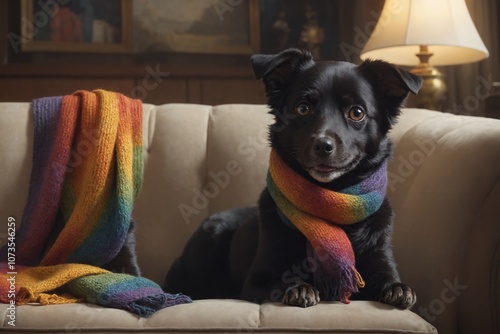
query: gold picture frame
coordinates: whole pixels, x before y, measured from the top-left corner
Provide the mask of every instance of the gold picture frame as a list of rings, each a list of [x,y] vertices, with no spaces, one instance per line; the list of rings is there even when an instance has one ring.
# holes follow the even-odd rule
[[[133,8],[134,34],[134,51],[139,53],[144,52],[155,52],[205,54],[246,55],[260,52],[259,0],[245,0],[229,2],[230,1],[193,0],[189,2],[190,6],[183,6],[184,1],[178,0],[157,1],[153,0],[140,0],[141,5]]]
[[[71,2],[76,0],[57,0],[49,5],[41,6],[40,1],[32,0],[21,0],[21,34],[22,38],[21,51],[26,52],[77,52],[100,53],[123,53],[130,52],[132,48],[132,0],[118,0],[114,3],[108,0],[101,2],[103,6],[108,6],[106,10],[111,10],[110,4],[116,5],[112,9],[119,12],[119,21],[112,24],[102,19],[94,19],[89,22],[89,15],[85,15],[85,19],[70,10]],[[81,29],[67,29],[68,22],[77,28],[79,24]],[[93,12],[104,11],[104,7],[98,8],[93,7]],[[67,24],[62,28],[56,30],[62,23]],[[88,39],[89,35],[89,28],[91,40]]]

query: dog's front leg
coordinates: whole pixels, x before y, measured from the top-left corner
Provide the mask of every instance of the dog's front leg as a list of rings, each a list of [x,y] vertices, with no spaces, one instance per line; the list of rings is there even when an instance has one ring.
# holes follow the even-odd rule
[[[254,265],[246,280],[240,297],[249,301],[261,303],[266,301],[281,302],[287,305],[303,307],[313,306],[319,303],[320,299],[320,293],[314,286],[308,283],[301,278],[302,274],[298,275],[292,274],[290,270],[284,270],[283,274],[279,275],[277,271],[271,275],[271,271],[267,270],[262,267],[259,270],[259,265]],[[292,265],[293,268],[298,268],[298,266]]]
[[[306,241],[304,236],[297,230],[284,224],[278,214],[274,203],[266,189],[260,198],[260,215],[258,248],[256,256],[245,281],[240,298],[260,303],[265,301],[280,302],[289,305],[304,307],[316,305],[319,301],[319,291],[306,281],[311,281],[312,275],[308,267],[303,265],[306,261]]]
[[[375,300],[390,305],[405,309],[409,309],[416,303],[417,297],[415,291],[409,286],[401,282],[399,275],[393,261],[392,251],[390,248],[375,250],[368,258],[363,258],[360,262],[364,263],[358,267],[362,276],[367,278],[365,287],[360,291],[361,299]]]
[[[355,227],[348,229],[348,234],[352,242],[356,255],[356,266],[358,270],[365,279],[366,286],[360,290],[360,294],[354,294],[352,299],[374,300],[405,309],[409,309],[416,303],[417,297],[415,291],[409,286],[401,282],[396,266],[393,255],[391,243],[392,219],[393,213],[389,202],[385,201],[379,210],[368,220]]]

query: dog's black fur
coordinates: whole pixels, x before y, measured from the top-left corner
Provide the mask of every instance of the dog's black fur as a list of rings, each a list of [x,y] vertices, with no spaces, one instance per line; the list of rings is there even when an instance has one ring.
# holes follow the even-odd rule
[[[124,273],[135,276],[141,276],[140,268],[138,262],[136,251],[136,226],[137,224],[133,218],[131,218],[126,238],[122,247],[118,254],[109,262],[101,267],[103,268],[116,273]]]
[[[257,78],[263,78],[270,107],[277,121],[270,128],[270,144],[291,168],[314,184],[337,191],[360,182],[387,160],[391,153],[391,144],[386,134],[397,119],[401,106],[409,92],[417,93],[423,80],[384,61],[368,60],[357,66],[344,62],[314,62],[309,52],[289,48],[278,55],[253,55],[252,64]],[[300,232],[285,225],[277,214],[276,205],[268,191],[263,189],[257,208],[238,209],[216,214],[205,220],[189,241],[182,255],[173,265],[166,278],[164,289],[170,292],[182,292],[196,299],[209,298],[238,298],[258,302],[269,300],[305,307],[317,304],[327,294],[313,286],[312,274],[306,264],[306,239]],[[356,261],[356,267],[367,284],[350,299],[375,300],[403,308],[410,308],[416,301],[416,293],[408,286],[401,283],[393,257],[390,241],[393,211],[387,198],[379,210],[363,221],[352,225],[342,225],[352,244]]]

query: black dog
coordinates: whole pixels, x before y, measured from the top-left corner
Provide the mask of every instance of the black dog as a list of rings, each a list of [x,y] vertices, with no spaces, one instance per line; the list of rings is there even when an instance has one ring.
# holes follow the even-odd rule
[[[367,60],[358,66],[344,62],[314,62],[309,52],[290,49],[276,55],[254,55],[251,60],[257,78],[263,78],[269,105],[277,121],[270,128],[270,145],[289,168],[312,184],[329,190],[338,191],[358,184],[378,170],[391,155],[391,144],[386,134],[397,119],[402,104],[409,93],[418,93],[422,79],[382,61]],[[331,293],[321,286],[314,286],[314,272],[304,264],[307,257],[307,239],[300,231],[285,224],[267,187],[262,193],[257,208],[236,209],[216,214],[205,220],[189,241],[182,256],[174,263],[166,278],[164,289],[171,292],[181,291],[195,299],[208,298],[238,298],[261,303],[267,300],[305,307],[317,304],[320,299],[332,300]],[[373,300],[404,308],[410,308],[416,301],[416,293],[408,286],[401,283],[393,258],[390,239],[393,213],[389,200],[382,198],[379,208],[368,217],[356,223],[341,226],[350,241],[355,258],[355,267],[366,282],[359,292],[352,294],[351,299]],[[330,282],[335,288],[339,288],[340,282]]]

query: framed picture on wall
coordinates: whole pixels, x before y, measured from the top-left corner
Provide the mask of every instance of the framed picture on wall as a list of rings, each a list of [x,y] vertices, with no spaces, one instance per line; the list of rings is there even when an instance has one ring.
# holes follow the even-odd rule
[[[133,18],[134,24],[134,52],[143,52],[194,53],[199,54],[251,54],[259,51],[259,0],[188,0],[134,0]]]
[[[132,5],[131,0],[61,0],[57,1],[37,0],[21,0],[21,32],[23,39],[21,50],[27,52],[39,51],[58,52],[80,52],[111,53],[130,52],[132,43]]]
[[[260,0],[260,21],[261,47],[263,53],[275,53],[291,47],[296,47],[309,50],[317,60],[326,59],[332,59],[340,57],[338,46],[340,42],[339,35],[343,20],[353,20],[349,16],[350,11],[344,9],[351,2],[340,0]]]

